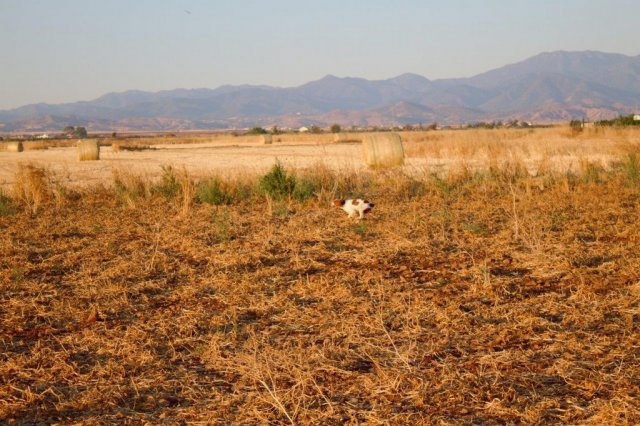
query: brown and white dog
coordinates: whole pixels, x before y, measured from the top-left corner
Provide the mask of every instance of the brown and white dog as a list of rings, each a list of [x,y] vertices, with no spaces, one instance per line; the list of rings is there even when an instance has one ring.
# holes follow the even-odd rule
[[[340,207],[347,213],[349,217],[356,217],[357,214],[358,219],[363,219],[365,214],[371,211],[374,206],[374,204],[366,200],[360,199],[338,199],[333,202],[334,206]]]

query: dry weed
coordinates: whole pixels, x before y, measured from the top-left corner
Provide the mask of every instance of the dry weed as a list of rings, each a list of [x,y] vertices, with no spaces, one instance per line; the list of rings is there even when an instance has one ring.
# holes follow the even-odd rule
[[[14,196],[17,201],[25,206],[26,210],[31,214],[36,214],[42,205],[51,194],[49,186],[47,174],[44,168],[29,164],[20,164],[14,182]]]

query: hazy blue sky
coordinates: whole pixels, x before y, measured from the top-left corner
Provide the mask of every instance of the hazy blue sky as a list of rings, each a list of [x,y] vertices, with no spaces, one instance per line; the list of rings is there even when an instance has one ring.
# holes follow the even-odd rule
[[[217,87],[224,84],[264,84],[283,87],[296,86],[329,74],[377,79],[389,78],[407,72],[417,73],[431,79],[469,76],[524,59],[544,51],[563,50],[597,50],[634,55],[640,54],[640,3],[636,0],[423,0],[308,0],[174,0],[0,0],[0,110],[37,102],[56,103],[92,99],[108,92],[136,89],[151,91],[178,88]]]

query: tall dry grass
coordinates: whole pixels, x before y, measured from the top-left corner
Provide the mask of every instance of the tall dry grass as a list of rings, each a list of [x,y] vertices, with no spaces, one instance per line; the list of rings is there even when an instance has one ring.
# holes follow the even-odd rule
[[[475,168],[485,168],[490,165],[520,162],[532,173],[548,170],[559,172],[570,170],[575,171],[586,158],[593,162],[599,162],[605,167],[609,167],[619,158],[627,153],[640,151],[640,130],[632,128],[590,128],[577,135],[573,135],[568,127],[556,127],[539,129],[491,129],[451,130],[432,132],[402,132],[407,157],[426,158],[449,163],[453,161],[466,164]]]
[[[46,170],[44,168],[29,164],[25,165],[21,164],[18,168],[18,172],[14,181],[13,195],[16,201],[24,206],[27,212],[31,214],[36,214],[41,207],[48,199],[50,195],[49,183]]]

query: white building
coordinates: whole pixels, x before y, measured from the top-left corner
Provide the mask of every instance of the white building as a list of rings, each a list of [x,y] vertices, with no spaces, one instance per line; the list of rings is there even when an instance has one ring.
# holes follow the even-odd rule
[[[640,114],[636,114],[633,116],[633,120],[636,121],[640,121]]]

